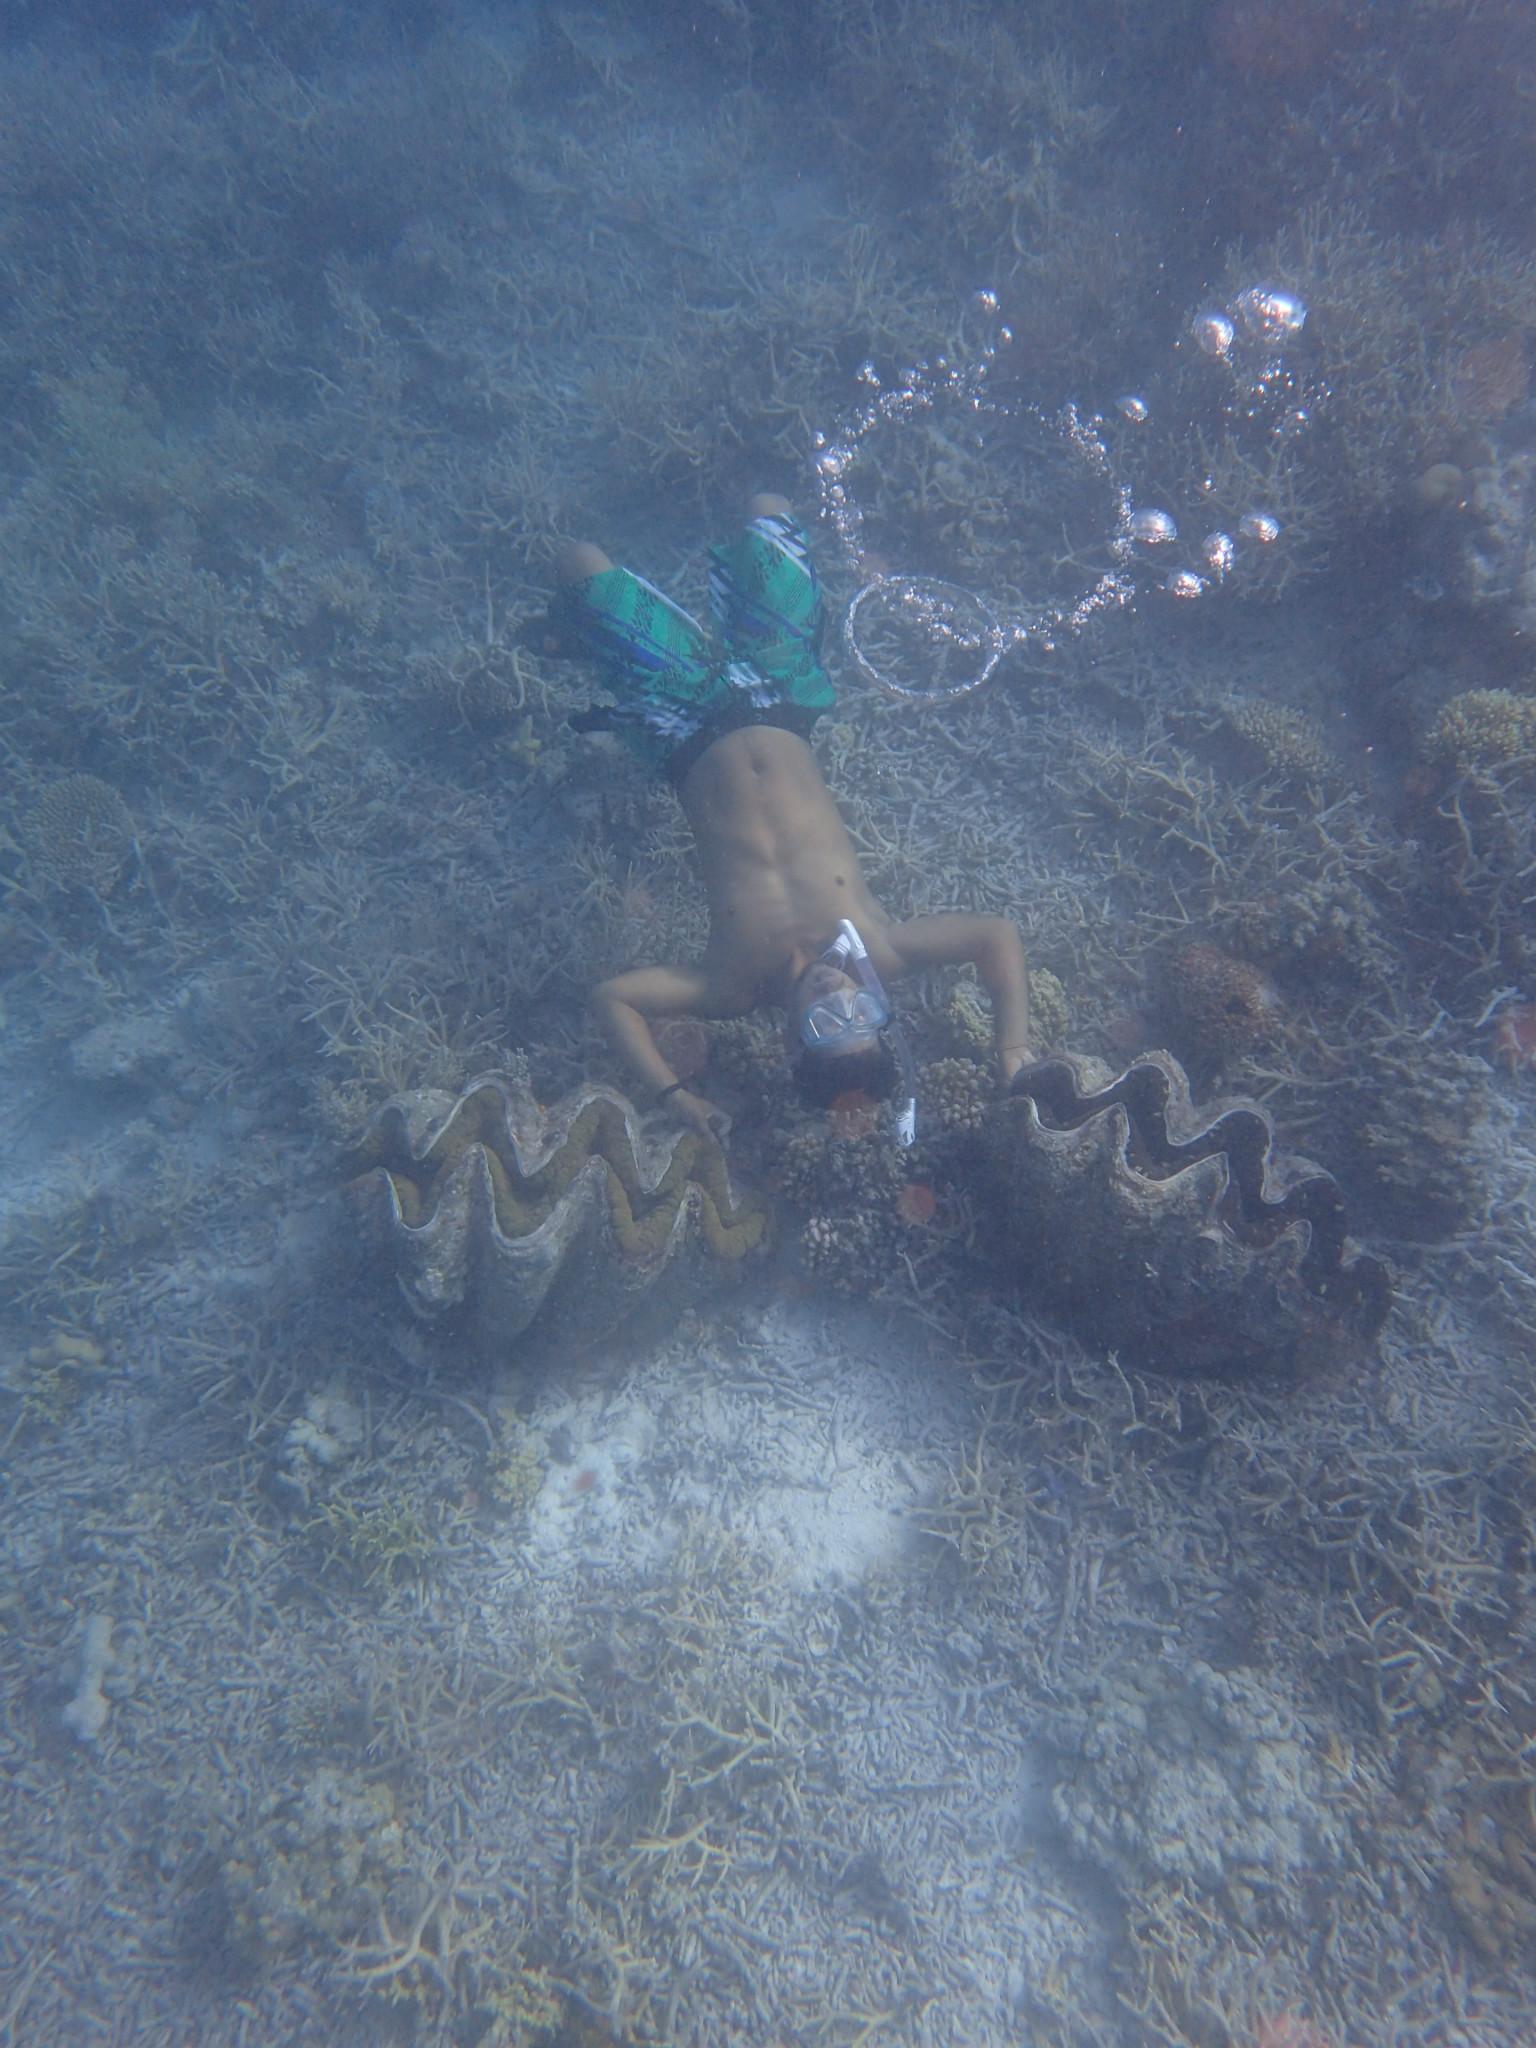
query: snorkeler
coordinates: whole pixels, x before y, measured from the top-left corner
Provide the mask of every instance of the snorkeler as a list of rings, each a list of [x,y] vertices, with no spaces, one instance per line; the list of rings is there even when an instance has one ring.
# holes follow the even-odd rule
[[[710,587],[726,650],[716,657],[700,624],[663,594],[586,542],[564,548],[548,622],[556,649],[593,660],[618,702],[573,720],[578,731],[618,731],[641,759],[671,780],[692,828],[711,915],[708,943],[697,964],[644,966],[601,983],[593,1005],[612,1043],[656,1100],[702,1134],[724,1139],[730,1120],[673,1072],[652,1037],[651,1022],[680,1016],[729,1019],[775,1005],[788,1011],[786,1037],[801,1097],[817,1108],[854,1089],[881,1100],[898,1095],[898,1134],[912,1142],[916,1077],[887,989],[908,973],[940,965],[973,962],[992,999],[995,1049],[1005,1083],[1028,1059],[1028,982],[1023,944],[1006,919],[953,912],[893,923],[870,895],[841,817],[807,742],[816,722],[837,700],[818,655],[824,609],[806,538],[784,498],[762,494],[751,501],[744,533],[710,555]]]

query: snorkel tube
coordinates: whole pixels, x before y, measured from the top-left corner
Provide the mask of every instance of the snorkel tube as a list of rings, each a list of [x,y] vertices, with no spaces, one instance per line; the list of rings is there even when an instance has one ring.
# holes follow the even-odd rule
[[[917,1078],[915,1064],[905,1036],[895,1018],[894,1008],[855,925],[845,917],[839,923],[837,936],[820,957],[854,978],[879,1001],[886,1013],[886,1022],[882,1029],[887,1033],[900,1068],[905,1099],[895,1118],[898,1142],[904,1149],[915,1143]]]

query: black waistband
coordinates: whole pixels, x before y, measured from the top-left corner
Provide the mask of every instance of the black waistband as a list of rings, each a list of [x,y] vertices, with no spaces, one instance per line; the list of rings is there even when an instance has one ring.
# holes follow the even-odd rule
[[[786,730],[807,741],[823,712],[816,708],[791,704],[759,706],[747,704],[729,706],[710,718],[671,753],[663,763],[663,771],[674,789],[680,789],[692,769],[715,742],[733,732],[756,727],[765,727]]]

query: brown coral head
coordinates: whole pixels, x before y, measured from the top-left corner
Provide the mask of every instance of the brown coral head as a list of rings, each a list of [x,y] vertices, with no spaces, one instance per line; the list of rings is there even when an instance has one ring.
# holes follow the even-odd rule
[[[1213,53],[1219,61],[1248,81],[1294,82],[1314,76],[1324,68],[1337,43],[1341,11],[1327,0],[1219,0],[1207,20],[1207,37]]]
[[[658,1022],[653,1028],[653,1037],[658,1050],[680,1080],[689,1081],[699,1078],[709,1066],[712,1048],[709,1031],[705,1025],[693,1019],[666,1019]]]
[[[1273,1036],[1279,1022],[1279,1002],[1272,984],[1257,967],[1206,942],[1187,946],[1170,961],[1162,973],[1158,1009],[1174,1050],[1200,1063],[1220,1062],[1265,1042]]]

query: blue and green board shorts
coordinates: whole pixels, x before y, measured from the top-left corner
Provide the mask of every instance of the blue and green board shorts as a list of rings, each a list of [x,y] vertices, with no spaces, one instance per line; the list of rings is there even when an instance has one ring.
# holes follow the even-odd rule
[[[701,624],[639,575],[618,566],[561,589],[550,610],[576,650],[594,662],[618,702],[574,721],[578,728],[618,731],[637,757],[679,786],[704,751],[724,733],[754,725],[773,725],[808,737],[818,718],[835,705],[837,695],[819,659],[824,607],[806,535],[791,517],[772,515],[753,520],[735,540],[709,552],[709,592],[724,651],[716,652]]]

